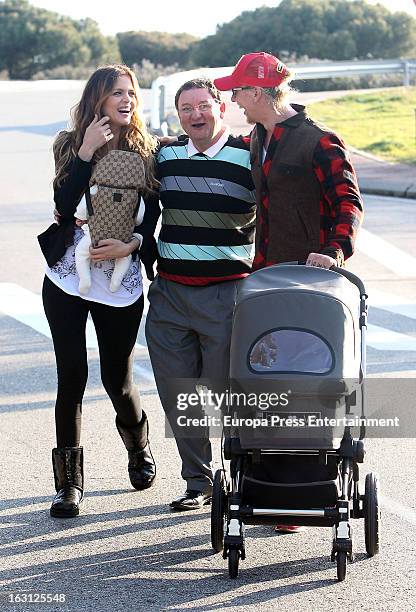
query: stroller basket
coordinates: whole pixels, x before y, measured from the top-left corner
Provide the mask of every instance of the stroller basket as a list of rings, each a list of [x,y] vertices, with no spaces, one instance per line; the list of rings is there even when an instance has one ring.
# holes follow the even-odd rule
[[[251,463],[243,475],[242,480],[241,492],[243,503],[255,506],[262,498],[262,506],[268,508],[314,508],[328,506],[335,506],[340,492],[340,483],[338,467],[336,461],[331,461],[331,456],[324,464],[320,463],[318,455],[280,455],[263,455],[261,463]]]

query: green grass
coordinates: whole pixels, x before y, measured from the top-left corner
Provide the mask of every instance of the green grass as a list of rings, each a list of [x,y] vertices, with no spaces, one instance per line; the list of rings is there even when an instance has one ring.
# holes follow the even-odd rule
[[[348,145],[368,152],[386,160],[416,165],[416,87],[387,89],[376,93],[349,95],[344,97],[315,103],[308,106],[309,113],[314,120],[324,124],[339,134]]]

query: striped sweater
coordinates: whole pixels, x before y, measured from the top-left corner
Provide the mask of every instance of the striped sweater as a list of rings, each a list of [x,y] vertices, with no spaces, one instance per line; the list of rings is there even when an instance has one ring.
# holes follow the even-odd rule
[[[255,223],[255,196],[250,167],[250,154],[242,140],[230,136],[223,146],[212,158],[200,153],[188,157],[187,138],[161,149],[158,155],[158,177],[160,181],[160,200],[162,204],[162,224],[158,242],[158,272],[163,278],[187,285],[205,285],[244,277],[251,271]]]

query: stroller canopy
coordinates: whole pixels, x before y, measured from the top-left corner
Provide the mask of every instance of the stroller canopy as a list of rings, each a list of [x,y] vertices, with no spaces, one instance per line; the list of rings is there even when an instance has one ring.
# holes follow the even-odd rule
[[[235,306],[231,351],[231,378],[247,378],[260,375],[275,378],[297,374],[342,379],[358,377],[361,358],[361,348],[359,322],[360,292],[356,285],[337,272],[316,267],[289,265],[279,265],[268,267],[255,272],[241,282]]]

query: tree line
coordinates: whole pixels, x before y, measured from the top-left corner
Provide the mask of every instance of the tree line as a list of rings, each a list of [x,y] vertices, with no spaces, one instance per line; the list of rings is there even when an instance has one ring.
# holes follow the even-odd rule
[[[289,58],[293,61],[310,58],[336,61],[358,59],[369,59],[410,57],[416,55],[416,19],[404,12],[392,13],[381,5],[370,5],[362,0],[355,1],[339,0],[283,0],[277,8],[262,7],[254,11],[244,12],[232,21],[218,27],[216,34],[201,40],[195,50],[193,58],[196,63],[204,63],[209,60],[211,66],[229,65],[237,57],[254,49],[266,50],[282,59]]]
[[[277,7],[264,7],[242,13],[230,22],[218,26],[215,34],[201,39],[184,33],[130,31],[118,33],[115,37],[104,36],[95,21],[89,18],[77,20],[43,9],[32,6],[27,0],[1,0],[0,5],[0,70],[9,79],[57,78],[84,72],[104,63],[120,61],[148,72],[151,79],[155,73],[205,66],[233,65],[242,54],[255,50],[265,50],[288,62],[304,61],[308,58],[338,60],[416,57],[416,19],[405,13],[392,13],[381,5],[369,5],[363,0],[282,0]]]

